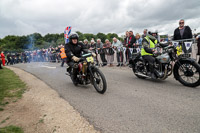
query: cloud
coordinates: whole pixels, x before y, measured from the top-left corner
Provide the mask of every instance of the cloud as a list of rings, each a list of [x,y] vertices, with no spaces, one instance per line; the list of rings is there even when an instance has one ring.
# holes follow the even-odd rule
[[[185,19],[186,25],[188,25],[193,29],[200,31],[198,23],[200,20],[200,6],[197,0],[192,0],[188,1],[178,0],[169,1],[165,0],[110,0],[81,0],[35,0],[1,0],[0,3],[0,39],[7,35],[25,35],[30,34],[36,32],[40,33],[44,35],[48,33],[62,33],[67,26],[72,26],[72,31],[80,31],[84,33],[91,33],[95,34],[99,32],[107,33],[114,32],[119,34],[123,34],[127,30],[132,30],[135,32],[142,33],[143,29],[146,28],[152,30],[158,30],[162,34],[173,34],[174,29],[178,27],[178,22],[181,18]]]

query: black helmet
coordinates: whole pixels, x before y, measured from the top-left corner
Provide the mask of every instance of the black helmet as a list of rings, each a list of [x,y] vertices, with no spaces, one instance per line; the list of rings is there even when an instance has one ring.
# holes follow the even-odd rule
[[[77,33],[71,33],[69,36],[69,42],[72,43],[72,39],[77,39],[78,41],[79,37]]]
[[[147,33],[151,35],[154,34],[158,34],[158,31],[156,30],[152,31],[150,31]]]

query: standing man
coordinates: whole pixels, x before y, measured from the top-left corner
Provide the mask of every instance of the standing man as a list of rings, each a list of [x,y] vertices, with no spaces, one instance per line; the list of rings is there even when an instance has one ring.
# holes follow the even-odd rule
[[[113,43],[112,44],[117,53],[116,52],[117,60],[118,64],[117,67],[122,66],[123,66],[123,57],[124,59],[123,52],[123,46],[121,42],[116,38],[114,36],[113,41]]]
[[[134,34],[133,36],[133,31],[129,31],[129,37],[128,44],[128,48],[126,50],[126,55],[127,63],[129,63],[129,58],[131,57],[131,53],[129,48],[135,48],[135,51],[132,52],[135,52],[136,50],[136,45],[135,44],[136,40]],[[127,46],[127,45],[126,44],[126,46]]]
[[[93,38],[91,41],[91,42],[89,50],[95,53],[96,55],[95,60],[96,62],[96,66],[100,65],[99,64],[98,57],[98,53],[96,48],[96,44]]]
[[[191,30],[189,26],[184,26],[184,21],[182,18],[179,22],[179,27],[175,29],[174,34],[173,40],[189,39],[192,39],[192,34]],[[185,54],[186,52],[186,48],[184,44],[182,47],[182,48],[184,52]]]
[[[104,53],[103,42],[102,44],[101,39],[97,39],[96,47],[98,51],[98,54],[100,54],[100,57],[104,67],[105,66],[107,65],[107,61],[105,57],[105,51]]]
[[[9,52],[7,55],[7,66],[10,62],[10,66],[12,64],[11,60],[11,56]]]
[[[61,46],[60,52],[60,56],[62,61],[61,63],[61,67],[63,67],[64,63],[65,62],[66,62],[67,55],[66,57],[66,55],[64,46]]]
[[[144,29],[142,37],[142,40],[145,36],[146,38],[147,32],[149,30],[145,29]]]
[[[84,40],[84,44],[89,50],[90,46],[90,45],[87,39]]]
[[[3,66],[5,66],[5,56],[3,50],[1,53],[1,57]]]

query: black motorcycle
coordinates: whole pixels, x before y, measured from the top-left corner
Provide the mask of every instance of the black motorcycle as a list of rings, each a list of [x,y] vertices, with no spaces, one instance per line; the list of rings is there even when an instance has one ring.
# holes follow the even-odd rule
[[[67,68],[68,75],[72,78],[71,74],[73,71],[75,67],[77,71],[78,70],[77,78],[78,84],[84,85],[91,84],[92,84],[98,93],[103,94],[104,94],[107,89],[107,85],[106,80],[104,75],[94,64],[94,60],[91,53],[90,53],[82,55],[82,56],[79,61],[80,62],[75,62],[74,67],[72,68]],[[77,84],[73,82],[76,87]]]
[[[164,50],[160,53],[159,52],[156,54],[152,56],[154,56],[156,60],[154,64],[155,73],[154,73],[157,79],[161,79],[163,80],[165,79],[172,74],[173,71],[174,78],[184,85],[187,86],[191,87],[195,87],[200,85],[200,66],[194,59],[190,58],[190,54],[183,54],[178,56],[177,54],[177,50],[175,46],[159,44],[161,45],[158,46]],[[149,69],[148,62],[144,61],[140,53],[136,53],[138,54],[133,54],[132,58],[129,63],[130,63],[133,71],[136,76],[143,79],[150,77],[149,72],[150,72]]]

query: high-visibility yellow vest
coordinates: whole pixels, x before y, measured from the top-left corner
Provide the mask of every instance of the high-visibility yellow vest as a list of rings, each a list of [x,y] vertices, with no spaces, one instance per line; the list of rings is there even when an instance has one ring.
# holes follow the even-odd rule
[[[67,57],[65,53],[65,49],[63,48],[61,48],[60,51],[61,51],[60,55],[62,59]]]
[[[178,56],[181,55],[182,51],[182,46],[177,46],[176,50],[177,48],[177,54]]]
[[[147,36],[143,39],[146,39],[150,46],[149,48],[153,48],[151,49],[155,48],[155,44],[157,44],[157,40],[156,40],[153,42],[150,40],[148,36]],[[148,53],[144,50],[144,45],[141,49],[141,54],[142,56],[147,55],[152,55],[154,54]]]

